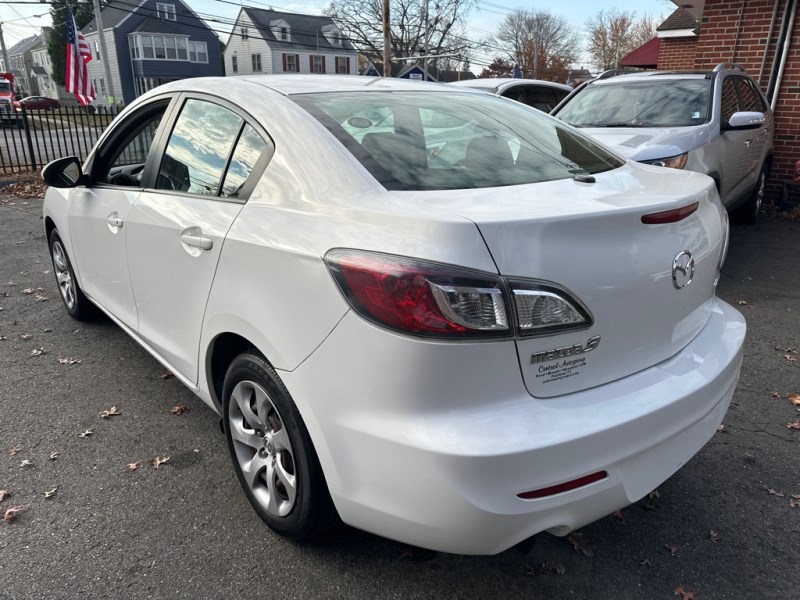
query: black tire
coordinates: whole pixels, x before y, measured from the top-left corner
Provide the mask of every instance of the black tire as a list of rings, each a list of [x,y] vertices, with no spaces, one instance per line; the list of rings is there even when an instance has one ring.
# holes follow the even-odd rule
[[[287,538],[300,541],[315,537],[336,523],[337,517],[314,447],[303,421],[288,391],[272,367],[259,355],[249,352],[239,355],[229,366],[223,385],[222,416],[227,443],[237,477],[248,499],[256,512],[272,530]]]
[[[99,309],[84,295],[78,284],[69,258],[63,243],[56,229],[52,229],[49,238],[49,251],[59,292],[67,312],[73,318],[79,321],[90,321],[96,319],[100,313]]]
[[[752,225],[756,223],[763,204],[768,174],[768,166],[763,164],[756,185],[751,195],[746,202],[736,209],[732,216],[735,222],[744,225]]]

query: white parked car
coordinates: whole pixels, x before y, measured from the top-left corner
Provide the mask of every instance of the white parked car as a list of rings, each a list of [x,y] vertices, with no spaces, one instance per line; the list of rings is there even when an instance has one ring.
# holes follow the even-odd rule
[[[552,110],[568,95],[574,90],[571,86],[554,82],[535,79],[513,78],[480,78],[476,79],[466,80],[449,83],[452,85],[476,89],[518,101],[548,113]]]
[[[729,405],[740,371],[745,324],[740,313],[714,296],[728,240],[728,221],[710,177],[623,161],[568,126],[538,111],[482,93],[429,83],[355,77],[314,75],[183,80],[158,87],[138,99],[113,121],[83,166],[74,158],[58,159],[45,168],[44,222],[59,288],[69,315],[82,320],[102,310],[221,416],[234,467],[250,503],[273,530],[295,539],[307,539],[337,521],[417,546],[457,553],[495,554],[545,529],[559,536],[636,501],[672,475],[713,436]]]

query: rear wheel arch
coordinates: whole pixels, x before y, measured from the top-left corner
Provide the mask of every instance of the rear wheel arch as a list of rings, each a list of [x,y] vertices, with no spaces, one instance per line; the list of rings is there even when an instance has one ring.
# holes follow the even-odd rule
[[[228,369],[230,365],[236,357],[245,352],[250,351],[263,355],[251,341],[244,337],[232,332],[225,332],[215,337],[208,353],[207,372],[208,372],[209,388],[215,407],[221,412],[224,380]]]

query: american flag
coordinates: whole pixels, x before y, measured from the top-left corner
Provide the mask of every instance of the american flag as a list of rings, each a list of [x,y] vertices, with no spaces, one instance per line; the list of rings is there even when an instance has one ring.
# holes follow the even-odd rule
[[[91,53],[87,42],[78,28],[71,10],[67,5],[66,26],[66,47],[67,51],[65,65],[65,91],[73,93],[78,102],[82,106],[89,104],[96,97],[94,89],[88,75],[87,64],[91,59]]]

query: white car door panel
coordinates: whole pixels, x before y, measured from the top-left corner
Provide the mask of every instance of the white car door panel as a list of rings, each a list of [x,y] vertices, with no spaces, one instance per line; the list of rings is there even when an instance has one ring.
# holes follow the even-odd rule
[[[135,329],[137,325],[137,316],[126,264],[125,238],[126,234],[125,222],[130,210],[140,193],[140,189],[121,189],[101,188],[99,193],[92,189],[82,187],[73,189],[70,205],[69,224],[74,256],[78,258],[78,264],[83,290],[95,301],[125,324]]]
[[[221,201],[208,198],[181,196],[149,191],[142,194],[130,213],[125,226],[127,230],[128,266],[139,318],[138,335],[184,376],[196,385],[198,346],[205,307],[226,233],[244,205],[238,203]]]

